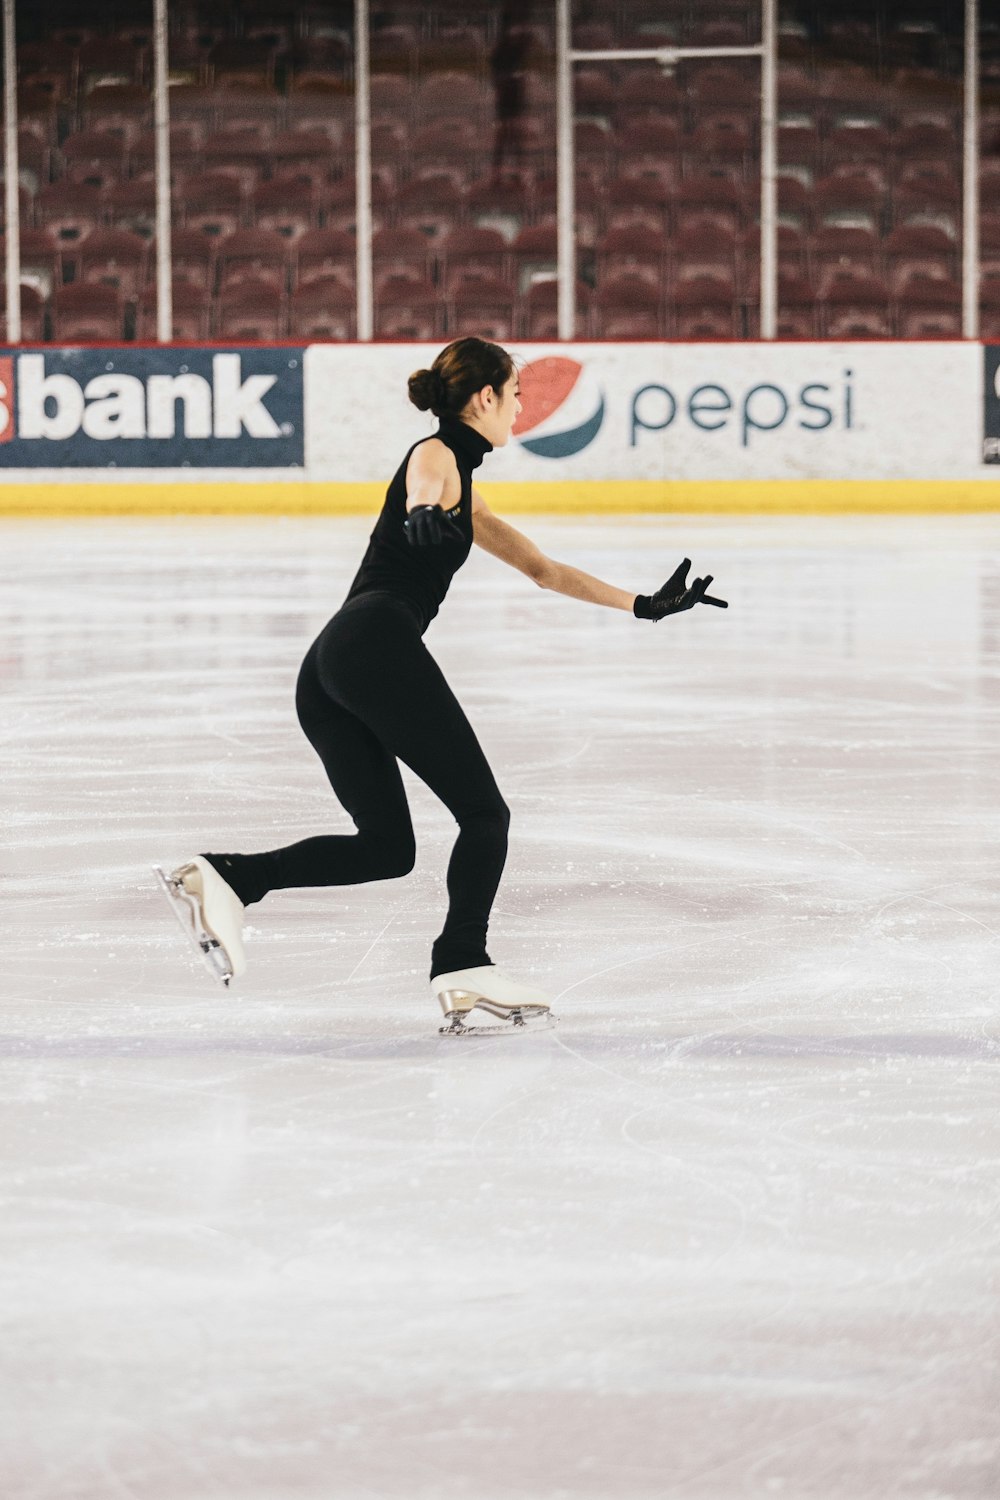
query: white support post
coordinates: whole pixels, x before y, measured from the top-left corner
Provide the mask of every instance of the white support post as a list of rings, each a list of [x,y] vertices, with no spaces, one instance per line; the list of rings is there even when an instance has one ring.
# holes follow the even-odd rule
[[[155,144],[155,219],[156,233],[157,341],[169,344],[173,335],[170,152],[168,78],[167,0],[154,0],[153,64],[153,92]]]
[[[5,205],[6,227],[6,257],[5,273],[7,308],[7,338],[10,345],[21,342],[19,210],[19,174],[17,132],[16,51],[14,17],[14,0],[3,0],[4,118]]]
[[[358,340],[369,341],[373,338],[372,206],[371,175],[369,32],[369,0],[355,0],[354,12],[355,24],[354,48],[356,170],[356,315]]]
[[[978,0],[966,0],[965,15],[963,184],[963,300],[962,329],[964,338],[975,339],[979,334],[979,139],[979,85]]]
[[[761,159],[761,203],[760,332],[763,339],[774,340],[777,330],[777,0],[762,0]]]
[[[575,163],[574,157],[573,106],[570,0],[556,0],[557,178],[557,259],[558,335],[560,340],[572,340],[576,332]]]

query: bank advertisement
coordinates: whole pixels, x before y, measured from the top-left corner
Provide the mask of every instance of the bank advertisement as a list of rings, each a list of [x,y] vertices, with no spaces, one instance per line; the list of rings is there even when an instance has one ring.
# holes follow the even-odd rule
[[[304,423],[303,350],[286,348],[124,348],[64,348],[0,351],[0,462],[5,468],[116,469],[232,469],[301,467],[304,461]]]

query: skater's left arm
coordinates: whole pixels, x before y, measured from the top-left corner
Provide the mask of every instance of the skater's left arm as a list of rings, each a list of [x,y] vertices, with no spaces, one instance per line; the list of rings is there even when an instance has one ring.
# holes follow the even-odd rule
[[[584,601],[632,612],[637,595],[633,592],[618,588],[582,571],[549,558],[525,535],[493,513],[477,490],[472,489],[474,541],[492,555],[523,572],[539,586]]]
[[[658,621],[670,615],[689,610],[699,603],[727,609],[727,602],[706,593],[713,579],[711,574],[687,583],[691,560],[685,559],[661,588],[649,597],[620,589],[571,566],[559,563],[543,554],[530,539],[492,513],[480,494],[472,488],[474,540],[488,552],[525,573],[540,586],[581,600],[628,611],[640,619]]]

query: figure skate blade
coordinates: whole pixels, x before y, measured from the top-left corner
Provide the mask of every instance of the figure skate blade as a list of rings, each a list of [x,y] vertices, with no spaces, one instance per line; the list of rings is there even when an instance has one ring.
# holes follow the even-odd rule
[[[439,1034],[443,1036],[461,1036],[512,1035],[553,1029],[557,1018],[547,1009],[536,1007],[512,1008],[506,1013],[484,1001],[480,1008],[493,1016],[506,1016],[499,1024],[467,1024],[467,1020],[481,1006],[475,1006],[470,1009],[450,1012],[446,1018],[450,1024],[439,1027]]]
[[[213,978],[227,988],[233,976],[233,971],[225,951],[215,938],[205,930],[197,898],[185,890],[180,882],[165,874],[159,865],[152,866],[156,879],[187,939]]]

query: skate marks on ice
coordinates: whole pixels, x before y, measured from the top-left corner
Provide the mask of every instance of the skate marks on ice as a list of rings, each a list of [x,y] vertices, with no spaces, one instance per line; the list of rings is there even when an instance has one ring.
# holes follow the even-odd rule
[[[0,1485],[5,1500],[202,1496],[310,1500],[369,1500],[994,1500],[998,1492],[997,933],[1000,550],[996,522],[706,523],[677,518],[531,526],[544,550],[627,586],[658,555],[704,555],[732,584],[728,629],[651,627],[540,593],[490,559],[471,559],[428,642],[468,708],[514,810],[510,858],[494,916],[498,959],[553,992],[558,1031],[466,1048],[441,1037],[425,971],[454,825],[410,780],[421,862],[410,881],[321,899],[288,893],[253,915],[247,979],[226,992],[189,967],[144,872],[154,857],[227,844],[235,819],[256,848],[322,829],[349,832],[290,716],[297,653],[346,587],[368,523],[22,526],[0,553],[7,668],[0,684],[11,841],[5,876],[5,1001],[0,1059],[0,1298],[7,1309]]]

